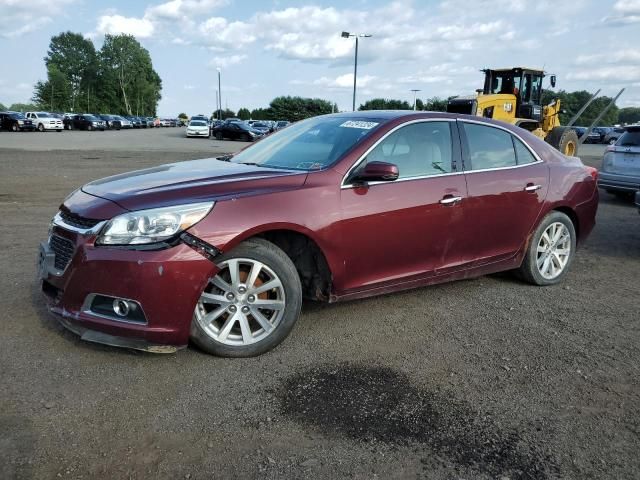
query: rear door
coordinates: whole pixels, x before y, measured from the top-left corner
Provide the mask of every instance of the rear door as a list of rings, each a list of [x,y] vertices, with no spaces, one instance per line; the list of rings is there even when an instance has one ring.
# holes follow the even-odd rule
[[[512,257],[525,245],[526,239],[537,223],[548,190],[549,178],[549,168],[521,139],[505,128],[466,120],[459,122],[468,197],[464,203],[464,211],[466,222],[467,246],[465,251],[473,265],[480,265]]]
[[[439,120],[411,122],[398,127],[377,143],[347,175],[340,192],[342,209],[341,234],[345,269],[342,281],[335,286],[342,291],[365,290],[400,284],[434,274],[439,269],[447,269],[460,264],[460,249],[464,226],[463,207],[466,191],[464,176],[457,166],[459,159],[459,142],[455,122]],[[350,180],[370,161],[385,161],[398,166],[400,176],[397,180],[359,185]]]

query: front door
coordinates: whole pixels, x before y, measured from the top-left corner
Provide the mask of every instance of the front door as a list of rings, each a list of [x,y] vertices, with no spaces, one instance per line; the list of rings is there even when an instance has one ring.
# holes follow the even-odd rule
[[[378,143],[348,175],[341,190],[342,218],[341,229],[344,263],[343,281],[335,286],[341,291],[364,290],[402,283],[432,274],[436,269],[454,265],[459,262],[459,240],[464,221],[462,205],[466,196],[465,176],[455,169],[460,150],[455,121],[421,121],[409,123],[394,130]],[[398,180],[358,186],[353,180],[366,163],[371,161],[382,161],[397,164],[400,174]]]

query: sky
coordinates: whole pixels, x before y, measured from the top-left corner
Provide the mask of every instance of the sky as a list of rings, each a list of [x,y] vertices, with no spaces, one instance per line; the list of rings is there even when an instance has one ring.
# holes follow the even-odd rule
[[[99,0],[0,0],[0,104],[30,101],[34,83],[47,77],[43,60],[51,37],[63,31],[80,32],[100,47],[106,33],[132,33],[151,54],[153,64],[163,81],[162,98],[157,112],[161,115],[209,113],[216,109],[217,67],[221,70],[222,104],[229,109],[266,107],[279,94],[321,98],[337,103],[340,110],[351,110],[355,40],[340,38],[341,31],[373,35],[359,40],[357,105],[376,97],[403,99],[413,103],[412,89],[420,89],[419,98],[471,94],[484,83],[481,69],[520,66],[539,68],[557,76],[557,88],[573,91],[583,89],[613,96],[623,87],[627,88],[617,106],[640,106],[640,0],[356,0],[346,1],[225,0]]]

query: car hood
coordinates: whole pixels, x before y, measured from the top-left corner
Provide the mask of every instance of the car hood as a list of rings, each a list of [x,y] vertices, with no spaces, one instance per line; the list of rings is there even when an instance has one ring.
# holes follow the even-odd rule
[[[221,161],[212,158],[174,163],[109,177],[89,183],[82,187],[82,191],[91,195],[112,201],[129,210],[135,210],[212,200],[222,200],[236,197],[298,188],[304,184],[308,172],[292,170],[275,169]]]

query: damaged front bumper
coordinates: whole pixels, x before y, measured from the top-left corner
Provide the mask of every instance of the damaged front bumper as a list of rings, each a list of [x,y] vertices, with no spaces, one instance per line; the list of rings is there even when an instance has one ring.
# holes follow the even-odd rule
[[[118,248],[95,247],[95,235],[84,235],[53,225],[48,242],[41,243],[38,264],[38,273],[41,287],[50,310],[66,328],[88,341],[157,353],[171,353],[188,345],[191,323],[196,303],[209,278],[218,272],[212,260],[219,252],[213,247],[186,233],[172,246],[159,250],[137,250]],[[116,315],[115,301],[124,301],[136,310],[136,315]],[[60,258],[70,256],[66,264]]]

